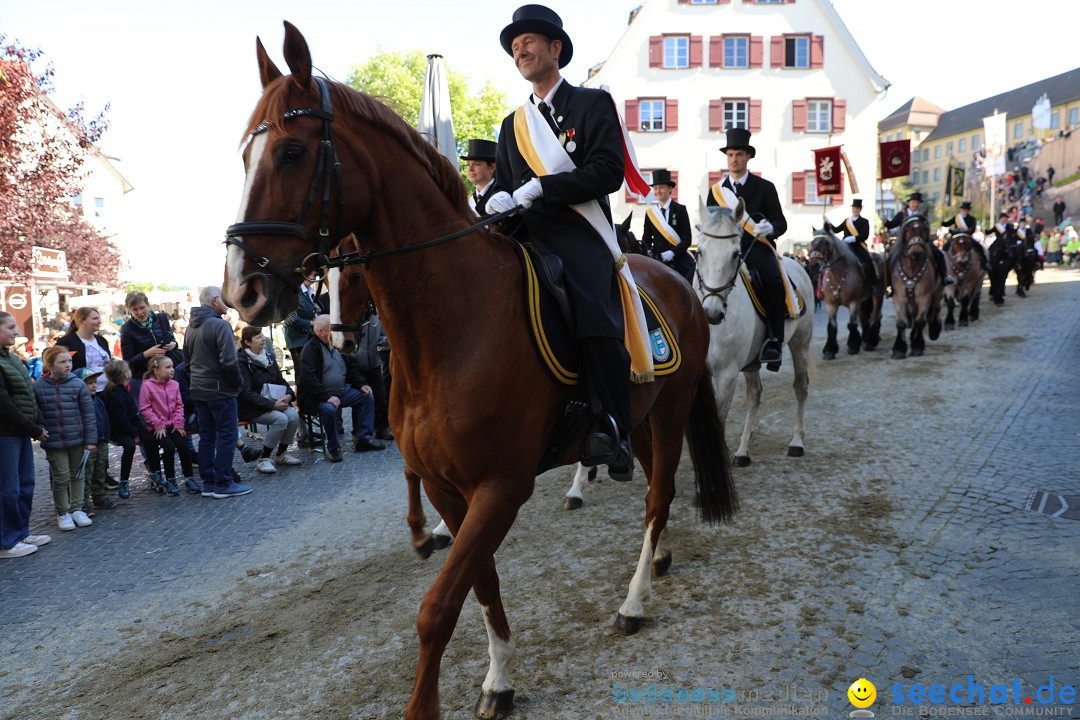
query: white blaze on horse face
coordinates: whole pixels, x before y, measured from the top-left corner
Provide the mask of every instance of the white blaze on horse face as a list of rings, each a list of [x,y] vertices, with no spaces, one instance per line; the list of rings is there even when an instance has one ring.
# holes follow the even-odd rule
[[[491,612],[487,606],[481,606],[489,641],[489,647],[490,667],[481,688],[485,692],[500,692],[513,689],[509,671],[509,664],[514,652],[513,638],[506,642],[495,633],[489,616]]]
[[[326,275],[330,306],[329,312],[331,324],[336,325],[342,324],[341,304],[340,296],[341,274],[341,268],[330,268]],[[341,349],[345,340],[344,333],[340,331],[331,331],[332,346]]]
[[[248,167],[239,210],[236,221],[237,223],[244,222],[254,182],[267,141],[267,133],[263,132],[255,136],[250,145]],[[240,248],[229,244],[227,254],[227,271],[231,283],[238,285],[242,274],[244,255]]]

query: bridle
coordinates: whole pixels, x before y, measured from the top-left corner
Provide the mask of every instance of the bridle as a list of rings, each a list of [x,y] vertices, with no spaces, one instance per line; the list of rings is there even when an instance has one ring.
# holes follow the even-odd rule
[[[820,267],[820,271],[823,271],[831,265],[830,259],[832,252],[831,242],[827,246],[830,250],[825,253],[812,249],[808,256],[808,261],[812,262],[815,259],[821,260],[823,264]],[[833,239],[825,230],[821,230],[814,234],[812,241],[823,239],[828,241]]]
[[[730,281],[720,287],[711,287],[704,280],[700,272],[700,262],[695,269],[698,289],[702,303],[710,297],[717,297],[720,301],[726,318],[728,298],[737,281],[741,267],[745,263],[746,253],[741,253]],[[698,231],[705,237],[724,240],[741,237],[741,233],[718,235],[711,234],[703,231]]]
[[[316,166],[307,195],[295,222],[264,221],[235,223],[227,228],[225,244],[235,246],[252,258],[258,267],[282,280],[289,285],[294,284],[297,275],[303,275],[310,258],[325,258],[330,250],[330,195],[332,182],[337,186],[337,221],[340,226],[344,216],[344,195],[342,191],[341,166],[334,144],[332,130],[333,112],[328,84],[323,78],[314,77],[320,96],[321,108],[307,107],[291,109],[283,114],[282,121],[308,116],[322,118],[323,129]],[[316,251],[307,257],[300,267],[281,268],[241,239],[253,235],[273,235],[299,238],[312,245]],[[306,228],[301,222],[322,186],[320,222],[317,234]],[[271,122],[267,120],[251,131],[252,138],[269,130]]]

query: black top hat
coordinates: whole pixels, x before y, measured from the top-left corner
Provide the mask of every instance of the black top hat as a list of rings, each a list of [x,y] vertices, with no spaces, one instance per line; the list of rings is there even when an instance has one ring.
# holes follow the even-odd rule
[[[963,201],[959,209],[963,209],[970,210],[972,209],[972,205],[971,201]]]
[[[653,186],[664,184],[673,188],[676,186],[676,182],[672,178],[670,171],[666,169],[659,169],[654,171],[653,170],[651,184]]]
[[[858,198],[852,200],[851,206],[854,207],[862,209],[862,199]]]
[[[473,160],[486,161],[492,163],[496,162],[497,152],[497,144],[493,141],[481,139],[470,139],[468,142],[467,153],[460,158],[467,161]]]
[[[744,128],[729,128],[726,133],[726,142],[725,146],[720,148],[721,152],[725,153],[729,150],[736,149],[743,149],[747,151],[752,159],[756,154],[756,150],[750,143],[750,139],[751,135],[750,131]]]
[[[916,201],[923,202],[923,197],[921,192],[917,191],[908,196],[908,201]]]
[[[525,33],[537,33],[552,39],[559,39],[563,45],[559,58],[559,67],[563,69],[570,61],[573,54],[573,46],[570,38],[564,30],[561,18],[552,10],[544,6],[536,4],[522,5],[514,12],[511,23],[504,28],[500,34],[500,42],[507,54],[513,56],[512,45],[514,39]]]

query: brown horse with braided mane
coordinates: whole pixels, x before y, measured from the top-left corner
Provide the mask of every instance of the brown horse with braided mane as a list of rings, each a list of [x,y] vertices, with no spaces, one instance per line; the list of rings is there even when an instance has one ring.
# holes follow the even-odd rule
[[[967,232],[954,232],[950,234],[948,251],[946,255],[948,273],[956,282],[945,290],[947,310],[944,326],[944,330],[953,330],[957,320],[953,312],[958,304],[960,308],[958,322],[961,327],[968,326],[969,321],[978,321],[980,313],[979,309],[982,287],[986,272],[982,255],[974,246],[975,242]]]
[[[291,75],[284,76],[256,43],[263,93],[248,127],[251,138],[243,152],[247,176],[237,224],[230,226],[223,296],[248,323],[265,325],[294,309],[304,266],[322,263],[336,242],[352,233],[360,240],[366,279],[392,345],[390,422],[408,471],[421,479],[428,497],[456,537],[437,579],[423,598],[418,617],[419,657],[412,696],[404,715],[410,720],[440,719],[438,679],[442,657],[470,588],[483,608],[491,662],[475,712],[481,718],[503,717],[512,707],[514,689],[508,668],[514,647],[501,599],[494,555],[533,489],[536,474],[560,422],[578,391],[554,381],[534,349],[524,297],[525,275],[508,239],[476,228],[458,170],[393,112],[370,96],[313,75],[308,45],[297,29],[286,22],[284,53]],[[732,516],[736,503],[724,433],[706,363],[709,333],[703,309],[692,289],[675,273],[646,257],[629,258],[637,282],[659,306],[681,348],[682,362],[675,372],[633,387],[633,448],[648,482],[645,507],[645,537],[630,588],[616,619],[627,633],[639,629],[654,567],[663,568],[671,553],[662,546],[684,438],[688,436],[703,520],[716,521]],[[585,427],[581,427],[559,459],[564,465],[577,461]]]
[[[940,311],[944,290],[944,279],[939,276],[930,257],[930,224],[923,214],[914,214],[905,219],[899,230],[899,235],[888,255],[889,278],[893,291],[893,298],[896,315],[897,336],[893,348],[892,359],[904,359],[907,355],[908,347],[905,337],[906,329],[911,329],[911,357],[922,356],[925,350],[924,327],[928,330],[930,340],[937,340],[941,331]]]
[[[809,261],[810,267],[818,273],[824,302],[828,314],[827,339],[822,353],[825,360],[834,360],[839,348],[837,340],[837,315],[840,307],[848,308],[848,328],[847,351],[850,355],[858,354],[861,350],[873,351],[880,342],[881,313],[884,296],[884,283],[872,284],[872,279],[864,277],[861,263],[852,250],[827,225],[820,230],[814,229]],[[882,256],[874,252],[871,256],[876,272],[881,272]]]

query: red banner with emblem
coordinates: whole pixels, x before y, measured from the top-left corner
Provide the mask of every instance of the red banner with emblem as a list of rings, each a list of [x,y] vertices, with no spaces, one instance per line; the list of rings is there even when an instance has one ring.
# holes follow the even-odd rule
[[[814,150],[816,183],[816,195],[821,196],[843,194],[843,179],[841,149],[840,145],[822,149]]]
[[[881,179],[885,179],[903,176],[910,174],[910,139],[879,143],[880,149]]]

